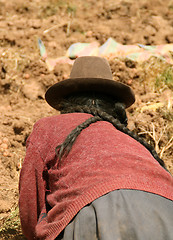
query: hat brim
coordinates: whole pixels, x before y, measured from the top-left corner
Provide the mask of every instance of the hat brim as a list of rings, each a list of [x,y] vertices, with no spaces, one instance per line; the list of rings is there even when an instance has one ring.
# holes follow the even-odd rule
[[[124,103],[126,107],[127,108],[131,106],[135,101],[135,96],[133,91],[129,86],[119,82],[110,79],[94,78],[71,78],[64,80],[57,83],[50,87],[47,91],[45,95],[45,98],[49,105],[58,110],[57,107],[58,103],[63,99],[64,99],[71,94],[82,92],[96,92],[106,94],[111,96],[120,102]]]

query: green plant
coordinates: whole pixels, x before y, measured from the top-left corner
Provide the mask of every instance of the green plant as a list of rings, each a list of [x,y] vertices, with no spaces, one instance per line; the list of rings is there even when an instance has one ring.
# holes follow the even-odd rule
[[[154,92],[157,91],[161,91],[167,88],[173,89],[173,66],[168,63],[167,63],[161,59],[155,58],[156,57],[151,57],[150,59],[142,63],[138,66],[140,70],[141,74],[141,83],[142,81],[144,85],[150,87],[148,88]]]
[[[67,13],[73,16],[75,15],[76,11],[76,6],[74,5],[68,5],[67,8]]]
[[[49,4],[43,4],[40,6],[40,10],[39,15],[38,13],[39,18],[45,18],[55,15],[64,8],[65,9],[66,9],[68,5],[66,1],[67,0],[62,1],[64,0],[51,0],[51,1],[47,3]]]
[[[155,85],[156,89],[163,88],[167,87],[166,86],[171,89],[173,89],[173,70],[172,66],[167,67],[161,74],[159,74],[156,78]]]
[[[20,231],[20,224],[19,213],[19,209],[18,207],[14,207],[16,208],[12,209],[8,217],[4,219],[0,219],[3,220],[4,220],[3,223],[0,228],[0,234],[7,232],[12,232],[10,233],[14,232],[13,233],[17,231]]]

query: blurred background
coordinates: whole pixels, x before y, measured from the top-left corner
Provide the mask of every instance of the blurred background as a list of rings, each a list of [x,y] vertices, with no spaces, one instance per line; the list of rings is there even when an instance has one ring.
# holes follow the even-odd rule
[[[25,239],[21,232],[18,210],[18,181],[21,167],[25,154],[26,139],[32,130],[33,125],[38,119],[52,115],[59,114],[45,102],[44,95],[47,88],[58,81],[68,78],[74,59],[82,54],[81,46],[90,47],[84,49],[85,54],[94,54],[98,54],[98,48],[107,42],[110,37],[113,41],[113,51],[105,51],[103,57],[107,58],[110,63],[114,79],[122,82],[132,87],[136,95],[136,103],[127,110],[129,121],[128,127],[142,136],[148,142],[153,145],[160,156],[165,162],[168,169],[173,173],[173,60],[173,0],[142,0],[138,1],[132,0],[41,0],[9,0],[0,0],[0,114],[0,224],[0,239]],[[70,55],[72,47],[76,47],[74,51],[77,55]],[[86,43],[86,45],[73,45],[77,43]],[[96,48],[93,53],[93,43]]]

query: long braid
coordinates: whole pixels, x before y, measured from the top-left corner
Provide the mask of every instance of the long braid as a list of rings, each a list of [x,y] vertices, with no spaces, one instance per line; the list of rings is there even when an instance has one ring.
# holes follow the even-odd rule
[[[83,129],[87,128],[90,124],[97,122],[102,120],[110,122],[115,128],[124,133],[128,135],[139,142],[146,148],[147,148],[154,158],[158,161],[161,166],[167,170],[165,166],[164,161],[160,159],[154,148],[143,139],[133,132],[126,127],[127,123],[126,119],[127,120],[124,106],[120,103],[115,103],[114,105],[114,109],[115,113],[113,114],[112,115],[113,110],[110,115],[109,112],[106,108],[106,110],[102,110],[102,109],[86,103],[81,106],[76,103],[74,104],[67,102],[66,102],[62,108],[61,113],[66,113],[79,112],[91,114],[94,116],[86,120],[86,121],[79,125],[73,130],[71,132],[67,137],[64,142],[56,147],[56,154],[59,158],[60,161],[64,154],[65,157],[70,151],[76,139]],[[89,99],[90,101],[91,103],[91,99]]]
[[[74,129],[71,132],[66,138],[64,142],[56,147],[55,150],[56,154],[59,158],[59,163],[63,156],[67,156],[71,149],[76,139],[83,129],[87,128],[89,125],[98,121],[99,121],[103,120],[98,116],[94,116],[86,120],[86,121],[79,125]]]

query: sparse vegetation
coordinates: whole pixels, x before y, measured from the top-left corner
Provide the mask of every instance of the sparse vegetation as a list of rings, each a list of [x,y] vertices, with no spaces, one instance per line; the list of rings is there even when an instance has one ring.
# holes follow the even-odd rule
[[[143,83],[147,85],[150,89],[152,91],[159,91],[161,92],[167,88],[167,87],[172,89],[173,87],[173,68],[171,64],[169,64],[162,60],[155,57],[151,57],[150,59],[140,65],[141,71],[141,79]]]
[[[171,66],[167,66],[169,67],[166,67],[162,73],[158,74],[156,78],[155,85],[156,90],[164,89],[168,87],[169,88],[172,90],[173,90],[173,67]]]
[[[0,238],[5,240],[14,239],[18,240],[23,239],[23,240],[25,239],[22,233],[20,223],[19,214],[19,210],[18,206],[15,206],[15,207],[11,209],[11,211],[7,217],[3,219],[1,219],[2,225],[1,223],[0,232]]]

